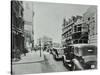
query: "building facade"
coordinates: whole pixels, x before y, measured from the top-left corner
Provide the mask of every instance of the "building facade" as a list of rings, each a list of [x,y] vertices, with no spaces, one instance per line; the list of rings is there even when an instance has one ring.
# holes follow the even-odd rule
[[[11,1],[11,31],[12,29],[11,34],[11,42],[12,50],[14,50],[19,49],[22,53],[22,51],[24,48],[24,26],[23,13],[24,9],[23,8],[23,2],[21,1]]]
[[[88,26],[84,25],[83,21],[83,17],[81,16],[77,16],[77,18],[76,16],[77,20],[74,24],[73,26],[73,30],[72,34],[73,44],[86,43],[88,43]]]
[[[62,42],[63,46],[66,45],[74,44],[85,43],[96,45],[97,45],[97,7],[95,6],[91,6],[91,7],[87,9],[87,11],[82,15],[84,16],[75,16],[66,21],[66,20],[65,18],[62,26]]]
[[[87,11],[83,14],[84,24],[88,26],[88,31],[89,33],[88,38],[89,36],[88,43],[90,44],[97,45],[97,7],[95,6],[91,6],[91,7],[87,9]]]
[[[34,36],[33,23],[33,18],[34,14],[33,9],[33,4],[34,3],[25,1],[23,2],[24,10],[23,15],[25,24],[24,22],[24,29],[25,41],[24,41],[26,49],[30,51],[30,49],[31,51],[34,46]]]
[[[63,46],[66,46],[72,44],[84,43],[88,43],[88,27],[87,26],[83,24],[83,17],[81,16],[72,16],[67,22],[65,18],[64,21],[64,22],[62,26],[62,42]]]
[[[73,31],[73,27],[74,21],[72,19],[72,18],[67,21],[66,22],[66,18],[64,18],[64,21],[62,22],[64,22],[62,26],[62,42],[64,46],[68,45],[72,43],[72,31],[73,33],[72,29]]]
[[[52,38],[46,36],[42,36],[44,37],[38,39],[38,45],[42,47],[44,50],[44,48],[47,49],[51,49],[53,44],[53,42]]]

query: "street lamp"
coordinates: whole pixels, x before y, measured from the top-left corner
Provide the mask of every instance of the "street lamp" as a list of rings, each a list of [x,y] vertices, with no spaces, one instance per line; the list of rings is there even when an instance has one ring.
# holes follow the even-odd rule
[[[34,48],[34,28],[33,30],[34,24],[33,23],[34,23],[33,19],[34,21],[33,17],[34,19],[34,14],[35,14],[33,10],[34,9],[33,6],[33,2],[32,4],[32,48]]]
[[[40,54],[40,58],[41,56],[41,39],[39,39],[39,44]]]

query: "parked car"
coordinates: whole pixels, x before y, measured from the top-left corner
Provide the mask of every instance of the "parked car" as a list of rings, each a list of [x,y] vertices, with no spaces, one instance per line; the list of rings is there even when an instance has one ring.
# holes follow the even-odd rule
[[[63,62],[65,66],[69,68],[69,70],[75,70],[90,69],[96,69],[97,67],[97,47],[95,45],[85,44],[72,44],[74,45],[69,45],[68,47],[64,49]]]
[[[64,51],[60,48],[53,48],[52,50],[52,54],[55,60],[62,60],[63,52]]]
[[[65,66],[66,67],[68,68],[66,69],[72,70],[74,65],[74,63],[72,61],[73,55],[72,57],[71,51],[71,47],[69,46],[65,48],[64,49],[64,54],[62,58],[63,59],[63,63]]]

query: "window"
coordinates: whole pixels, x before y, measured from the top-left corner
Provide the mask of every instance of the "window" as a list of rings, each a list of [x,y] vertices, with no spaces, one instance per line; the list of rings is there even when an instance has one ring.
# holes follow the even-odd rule
[[[84,43],[88,43],[88,40],[84,40]]]
[[[88,21],[90,21],[90,17],[89,16]]]
[[[97,51],[97,48],[93,46],[85,46],[87,47],[83,47],[81,48],[83,56],[92,55],[96,55]]]
[[[82,40],[79,40],[79,43],[82,43]]]
[[[78,32],[82,30],[82,28],[81,23],[80,25],[74,26],[74,32]]]
[[[77,30],[77,27],[75,25],[74,27],[74,32],[78,31]]]
[[[93,21],[95,18],[96,17],[92,17]]]
[[[81,31],[81,26],[78,26],[78,31]]]
[[[78,42],[78,40],[74,40],[74,44],[77,44]]]
[[[79,53],[79,48],[77,47],[75,47],[75,51],[78,55]]]

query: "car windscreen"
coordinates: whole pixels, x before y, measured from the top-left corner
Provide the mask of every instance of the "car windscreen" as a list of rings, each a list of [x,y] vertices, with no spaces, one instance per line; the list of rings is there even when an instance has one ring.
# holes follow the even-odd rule
[[[91,55],[97,55],[97,48],[94,46],[86,46],[81,48],[82,52],[83,57],[84,56]]]

